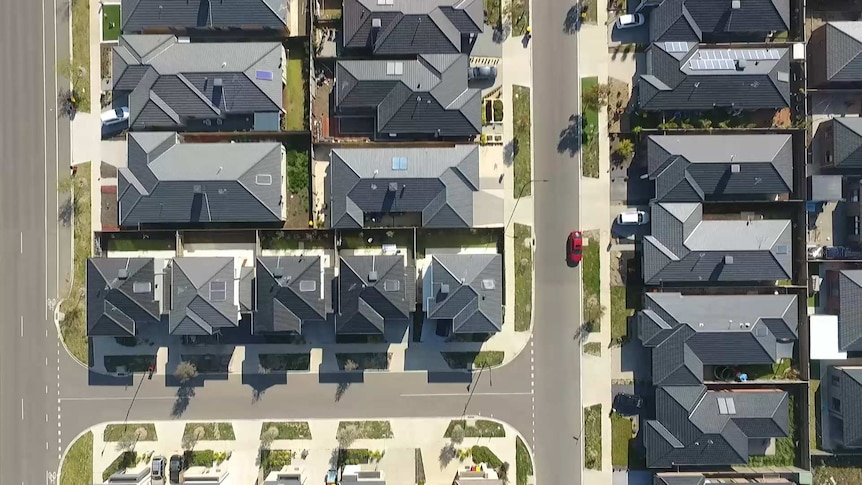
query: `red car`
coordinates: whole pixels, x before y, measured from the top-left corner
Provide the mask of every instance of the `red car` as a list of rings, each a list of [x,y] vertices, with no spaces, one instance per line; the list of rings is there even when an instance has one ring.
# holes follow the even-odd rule
[[[574,231],[569,234],[567,241],[567,247],[566,251],[567,257],[567,261],[569,264],[576,265],[582,261],[582,246],[583,242],[582,233],[579,231]]]

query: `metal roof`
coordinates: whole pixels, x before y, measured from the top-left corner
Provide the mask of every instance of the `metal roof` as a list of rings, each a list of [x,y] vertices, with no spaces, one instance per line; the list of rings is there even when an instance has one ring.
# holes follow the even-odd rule
[[[492,333],[501,331],[503,323],[503,257],[498,254],[433,254],[430,268],[433,300],[427,302],[426,311],[429,319],[453,320],[453,333]]]
[[[210,29],[286,29],[289,12],[289,0],[283,0],[166,0],[122,0],[122,17],[121,28],[123,33],[142,33],[149,29],[187,29],[191,30]]]

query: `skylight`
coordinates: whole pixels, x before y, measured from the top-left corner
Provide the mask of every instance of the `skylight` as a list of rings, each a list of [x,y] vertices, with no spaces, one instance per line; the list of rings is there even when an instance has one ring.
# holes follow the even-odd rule
[[[227,286],[225,281],[216,280],[209,283],[209,287],[210,301],[217,302],[221,302],[226,301],[227,297],[227,291],[226,293]]]
[[[392,157],[392,170],[407,170],[407,157]]]

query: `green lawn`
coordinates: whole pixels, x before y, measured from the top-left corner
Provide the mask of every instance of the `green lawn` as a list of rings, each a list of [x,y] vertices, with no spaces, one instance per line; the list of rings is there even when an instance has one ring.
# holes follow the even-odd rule
[[[103,440],[107,442],[113,442],[120,441],[126,432],[136,432],[139,428],[143,428],[145,430],[145,434],[139,436],[138,441],[158,441],[158,439],[155,427],[153,423],[128,423],[124,424],[111,424],[107,425],[103,433]]]
[[[73,282],[68,294],[61,304],[60,310],[64,315],[64,319],[60,323],[60,328],[63,340],[72,356],[89,367],[88,344],[85,326],[86,309],[85,304],[85,293],[86,260],[92,255],[92,244],[90,182],[90,163],[78,165],[77,173],[68,185],[74,188],[74,195],[71,200],[67,194],[59,194],[60,200],[70,200],[71,212],[74,216],[73,239],[74,247]]]
[[[528,331],[531,325],[532,301],[533,258],[531,243],[532,239],[531,226],[514,223],[514,230],[515,289],[514,320],[516,331]]]
[[[480,351],[476,352],[441,352],[441,354],[451,369],[466,369],[471,362],[474,369],[485,367],[493,367],[502,364],[504,357],[504,351]]]
[[[118,471],[133,467],[137,464],[139,458],[137,453],[132,451],[123,452],[112,462],[108,466],[102,473],[102,480],[107,481],[109,477]]]
[[[356,439],[392,439],[393,435],[389,421],[340,421],[338,427],[337,436],[341,434],[343,429],[351,426],[356,428],[357,432]]]
[[[818,449],[818,432],[819,428],[818,423],[818,412],[819,406],[818,393],[820,385],[820,380],[812,378],[809,381],[809,406],[808,410],[809,418],[809,436],[810,450],[812,451]]]
[[[530,88],[521,86],[513,85],[513,96],[512,94],[514,143],[515,147],[514,153],[513,182],[514,198],[531,194],[531,183],[532,178],[531,163],[531,137]]]
[[[611,416],[612,438],[612,466],[626,468],[629,466],[629,454],[630,442],[633,438],[632,433],[632,420],[614,413]]]
[[[275,439],[312,439],[308,422],[300,421],[294,422],[264,422],[261,428],[261,436],[271,427],[275,427],[278,429],[279,433]]]
[[[795,442],[798,438],[798,431],[794,412],[795,408],[795,401],[792,394],[789,399],[789,412],[790,416],[789,421],[789,437],[775,438],[775,451],[774,455],[754,455],[749,457],[749,465],[755,467],[765,467],[769,466],[780,467],[796,466],[796,449]]]
[[[532,476],[534,472],[532,461],[529,451],[525,444],[520,437],[516,437],[516,469],[517,485],[526,485],[528,477]]]
[[[89,34],[89,0],[72,0],[71,14],[72,30],[72,67],[76,72],[76,81],[73,86],[77,95],[77,110],[83,112],[91,112],[90,97],[89,75],[90,67]]]
[[[102,41],[117,41],[120,35],[121,25],[121,5],[117,4],[104,4],[102,7]]]
[[[192,436],[197,428],[203,428],[203,436],[198,439],[201,441],[206,441],[210,440],[223,441],[235,440],[234,430],[231,423],[223,422],[219,422],[217,423],[186,423],[184,430],[183,437]]]
[[[602,454],[602,437],[601,424],[602,408],[601,404],[597,404],[584,409],[584,426],[583,437],[585,445],[585,449],[584,466],[590,469],[601,470]]]
[[[829,457],[813,456],[812,461],[813,481],[814,485],[829,485],[862,484],[862,457],[858,456]]]
[[[598,115],[598,110],[591,108],[584,108],[582,115],[582,124],[583,128],[582,141],[582,165],[583,175],[587,177],[598,178],[599,172]],[[598,85],[598,77],[586,77],[581,79],[581,91],[582,95],[594,86]]]
[[[464,431],[464,437],[467,438],[479,437],[477,438],[490,437],[505,437],[505,430],[503,426],[497,422],[479,419],[475,421],[475,426],[467,426],[466,420],[451,420],[444,434],[444,438],[451,438],[452,430],[456,425],[460,425]]]
[[[261,367],[266,370],[273,371],[305,371],[309,370],[310,364],[310,353],[285,353],[283,354],[259,354],[259,362]]]
[[[76,440],[70,447],[64,457],[60,474],[59,485],[79,485],[92,483],[93,477],[93,432],[87,432]]]
[[[743,365],[735,366],[739,371],[747,374],[749,380],[769,380],[784,379],[792,376],[789,373],[792,366],[792,362],[790,358],[786,358],[775,364],[767,364]]]
[[[141,239],[115,238],[108,240],[107,249],[109,253],[112,251],[171,251],[175,250],[175,240],[155,239]]]
[[[583,247],[583,257],[582,261],[584,293],[591,292],[596,295],[600,295],[600,268],[599,249],[600,241],[596,238],[590,238],[589,243]]]
[[[622,286],[613,286],[610,288],[611,292],[611,344],[620,344],[627,340],[627,324],[628,318],[634,314],[634,309],[628,308],[626,304],[626,287]]]
[[[285,466],[290,465],[295,454],[295,452],[288,450],[277,450],[261,449],[259,457],[260,466],[264,476],[268,475],[272,470],[280,470]]]
[[[588,355],[600,357],[601,355],[601,343],[597,342],[591,342],[584,344],[584,350],[583,348],[584,353]]]
[[[471,457],[474,464],[484,464],[493,469],[498,469],[503,462],[486,446],[475,445],[470,448]]]
[[[510,5],[512,29],[512,35],[517,36],[521,36],[526,33],[526,29],[530,24],[530,19],[529,0],[512,0]]]
[[[300,131],[307,130],[307,114],[308,110],[307,89],[307,81],[304,75],[306,60],[306,46],[295,42],[289,49],[288,54],[286,81],[284,92],[284,107],[285,111],[283,127],[285,131]]]

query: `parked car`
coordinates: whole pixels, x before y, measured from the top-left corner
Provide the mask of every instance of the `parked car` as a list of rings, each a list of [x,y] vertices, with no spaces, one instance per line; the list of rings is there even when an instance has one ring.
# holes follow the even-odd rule
[[[468,69],[468,80],[492,80],[496,79],[497,73],[496,67],[492,66],[475,66]]]
[[[172,455],[170,459],[169,468],[169,474],[170,482],[176,484],[180,483],[180,475],[184,467],[184,461],[182,455]]]
[[[640,410],[642,410],[644,406],[644,402],[642,397],[632,394],[620,393],[615,395],[612,402],[612,411],[623,416],[633,416],[639,414]]]
[[[618,18],[616,22],[616,27],[619,29],[623,29],[637,27],[643,25],[645,21],[645,18],[643,14],[636,13],[634,14],[629,14],[623,15]]]
[[[151,465],[151,474],[153,480],[163,480],[165,476],[165,472],[167,461],[164,456],[157,456],[152,459]]]
[[[583,237],[581,231],[574,231],[569,234],[567,241],[567,247],[566,251],[567,255],[567,261],[569,264],[576,265],[582,261],[582,253]]]
[[[617,218],[617,223],[620,225],[643,225],[649,223],[649,214],[644,211],[640,210],[636,210],[634,211],[629,211],[621,213]]]
[[[102,126],[108,126],[113,125],[127,121],[129,118],[129,109],[130,108],[126,107],[119,108],[107,110],[101,113],[100,117]]]

